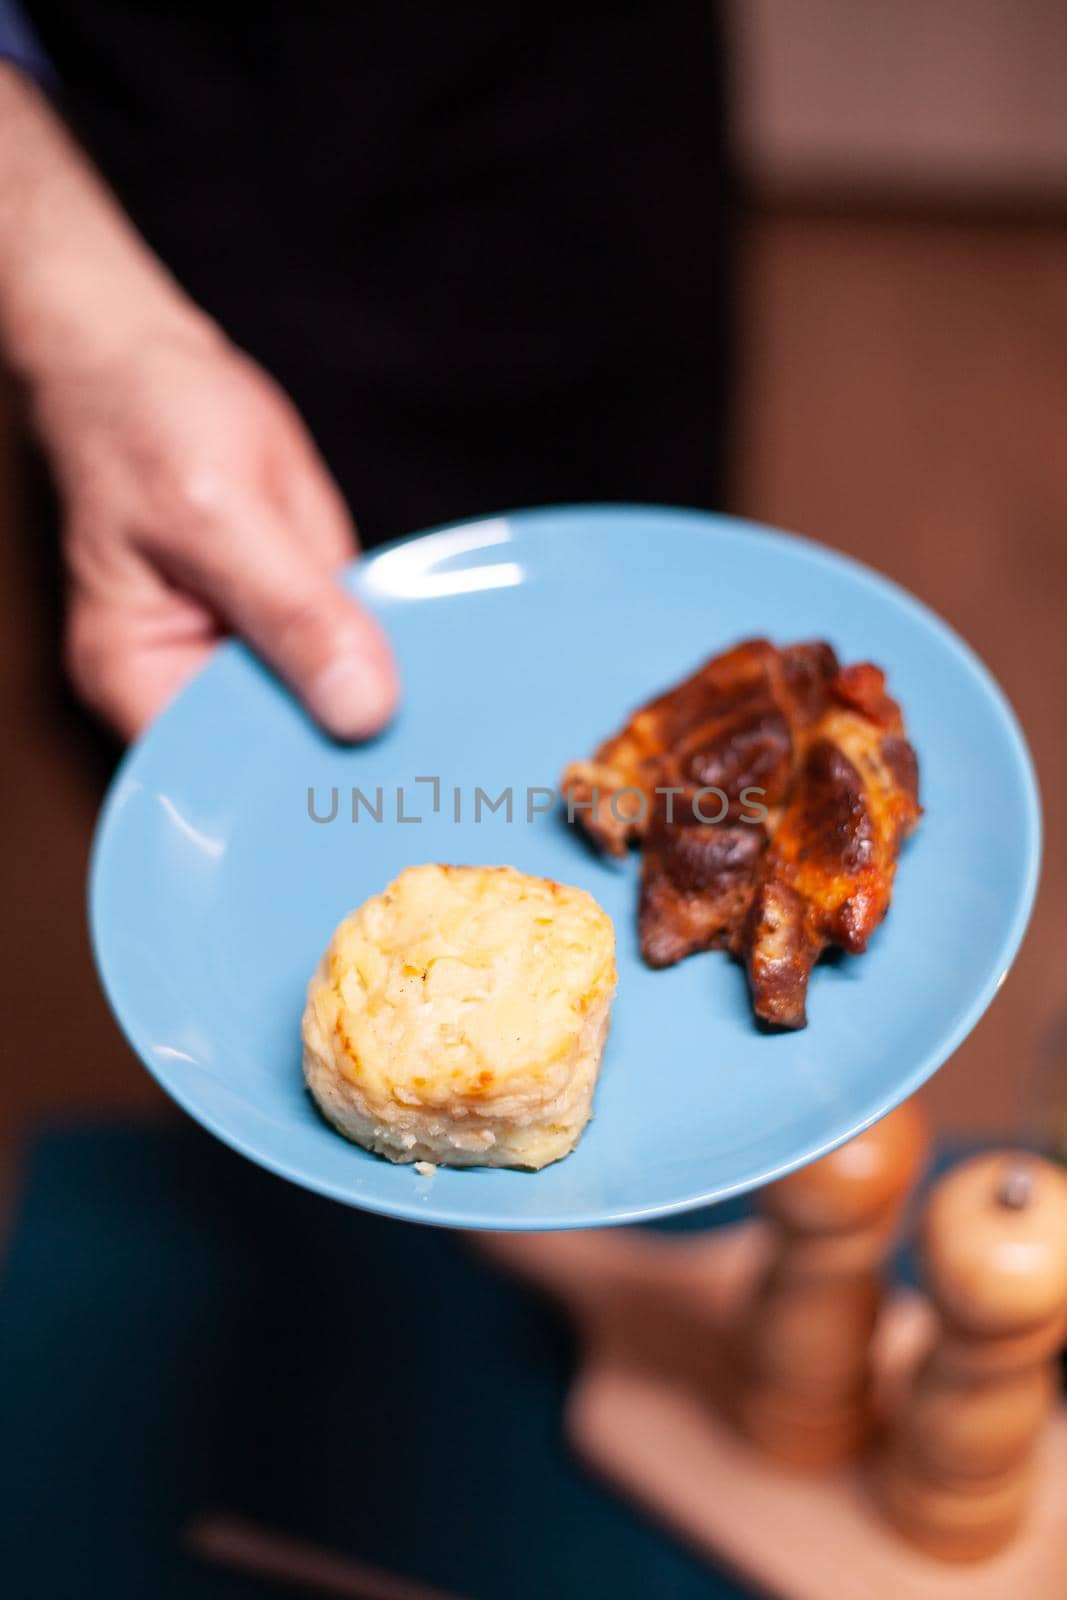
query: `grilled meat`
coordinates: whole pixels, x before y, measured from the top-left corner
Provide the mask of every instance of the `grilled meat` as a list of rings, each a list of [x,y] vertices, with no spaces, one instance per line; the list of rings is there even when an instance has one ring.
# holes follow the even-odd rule
[[[825,947],[837,946],[853,954],[861,953],[888,910],[899,849],[920,818],[917,761],[905,734],[899,706],[885,693],[883,673],[870,663],[848,667],[833,681],[831,704],[815,726],[795,788],[759,870],[759,882],[748,916],[731,943],[746,961],[756,1016],[786,1029],[804,1027],[807,985],[812,968]]]
[[[652,818],[655,788],[673,784],[720,787],[736,804],[745,786],[763,787],[767,806],[779,805],[786,795],[793,768],[796,733],[815,719],[825,703],[825,687],[838,668],[834,652],[825,644],[800,645],[782,652],[764,639],[753,639],[709,660],[685,681],[637,710],[623,730],[599,746],[591,761],[571,763],[562,775],[561,790],[571,800],[576,818],[597,845],[611,855],[623,856],[629,843],[646,835]]]
[[[642,955],[651,967],[668,966],[699,950],[727,948],[746,961],[757,1016],[784,1027],[804,1026],[806,987],[811,968],[828,944],[859,953],[888,907],[897,852],[919,817],[917,766],[896,704],[886,695],[883,674],[869,663],[841,669],[829,644],[816,642],[779,649],[766,640],[753,638],[708,661],[689,678],[644,706],[587,761],[570,764],[561,781],[578,821],[600,849],[620,857],[635,839],[643,845],[639,924]]]

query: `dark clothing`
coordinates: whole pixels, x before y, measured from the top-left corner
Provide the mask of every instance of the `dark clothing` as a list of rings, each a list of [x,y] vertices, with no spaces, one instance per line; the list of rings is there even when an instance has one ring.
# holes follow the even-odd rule
[[[282,382],[304,414],[354,510],[367,543],[447,519],[553,500],[632,499],[721,504],[728,337],[730,240],[721,53],[715,8],[693,2],[475,6],[396,0],[367,4],[102,0],[91,6],[36,0],[24,5],[62,85],[62,106],[150,242],[198,301]]]

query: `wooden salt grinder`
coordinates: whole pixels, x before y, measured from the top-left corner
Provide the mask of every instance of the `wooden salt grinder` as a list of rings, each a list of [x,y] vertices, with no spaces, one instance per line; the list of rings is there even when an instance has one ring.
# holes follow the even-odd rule
[[[881,1268],[906,1197],[918,1179],[926,1148],[925,1123],[916,1107],[908,1102],[873,1127],[833,1153],[766,1188],[759,1204],[775,1229],[770,1260],[735,1331],[731,1383],[724,1402],[738,1429],[754,1444],[778,1460],[806,1468],[824,1467],[848,1458],[862,1446],[869,1432],[869,1349],[882,1297]]]
[[[939,1314],[939,1328],[930,1351],[919,1364],[892,1417],[876,1468],[876,1486],[887,1515],[911,1541],[944,1560],[966,1561],[985,1558],[1009,1543],[1025,1514],[1040,1434],[1059,1388],[1053,1359],[1067,1332],[1067,1174],[1049,1162],[1028,1154],[997,1153],[968,1160],[948,1175],[934,1191],[921,1226],[926,1286]]]

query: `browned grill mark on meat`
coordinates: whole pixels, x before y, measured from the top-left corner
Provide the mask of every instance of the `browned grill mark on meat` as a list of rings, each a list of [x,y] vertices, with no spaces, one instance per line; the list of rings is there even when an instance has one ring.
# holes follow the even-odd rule
[[[808,979],[819,954],[830,944],[860,954],[889,906],[897,852],[919,817],[917,761],[881,671],[867,662],[841,668],[830,645],[819,641],[779,649],[764,639],[752,639],[710,660],[683,682],[645,705],[586,762],[575,762],[563,773],[562,790],[580,804],[575,817],[600,849],[621,856],[635,839],[643,846],[639,923],[642,953],[649,966],[665,967],[701,950],[727,947],[747,964],[755,1014],[778,1027],[803,1027]],[[717,823],[701,822],[692,805],[702,789],[716,789],[725,797]],[[754,820],[753,790],[767,811],[765,822]]]

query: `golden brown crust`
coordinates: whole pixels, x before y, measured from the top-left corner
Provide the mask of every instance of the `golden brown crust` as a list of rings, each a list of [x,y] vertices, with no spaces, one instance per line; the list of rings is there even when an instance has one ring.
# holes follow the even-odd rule
[[[760,860],[766,843],[766,832],[760,824],[703,825],[691,818],[671,824],[666,821],[662,799],[644,844],[638,918],[642,956],[655,969],[670,966],[692,954],[726,945],[733,929],[743,923],[751,904]]]
[[[752,639],[710,660],[683,682],[645,705],[586,762],[572,763],[561,783],[575,805],[574,817],[600,849],[619,856],[637,839],[643,850],[639,920],[642,954],[651,966],[664,967],[698,951],[725,946],[747,961],[757,1016],[784,1027],[804,1026],[807,979],[822,950],[832,943],[859,954],[889,905],[896,854],[919,817],[917,764],[897,705],[886,691],[883,673],[867,662],[841,668],[830,645],[818,641],[779,649],[765,639]],[[712,788],[722,797],[713,824],[693,800]],[[756,793],[767,814],[759,822],[746,795]]]
[[[538,1167],[572,1149],[588,1117],[615,980],[613,929],[609,918],[586,892],[505,868],[427,866],[409,869],[340,924],[309,989],[303,1027],[305,1079],[329,1120],[350,1138],[395,1160]]]
[[[833,683],[833,703],[818,722],[792,796],[764,858],[752,909],[734,947],[747,961],[755,1014],[772,1025],[794,1028],[804,1026],[807,984],[814,962],[829,945],[860,955],[889,908],[898,850],[920,818],[916,756],[905,738],[899,706],[885,693],[884,674],[870,663],[847,668]]]

